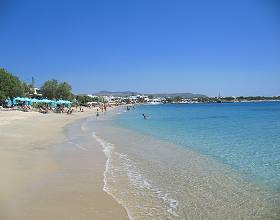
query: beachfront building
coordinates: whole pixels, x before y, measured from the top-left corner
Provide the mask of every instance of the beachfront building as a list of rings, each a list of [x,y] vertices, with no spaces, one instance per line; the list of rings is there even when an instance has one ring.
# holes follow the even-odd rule
[[[34,98],[41,98],[42,97],[41,90],[38,88],[34,88],[30,90],[31,92],[30,96]]]
[[[87,96],[91,98],[97,98],[98,100],[99,97],[95,95],[88,94]]]

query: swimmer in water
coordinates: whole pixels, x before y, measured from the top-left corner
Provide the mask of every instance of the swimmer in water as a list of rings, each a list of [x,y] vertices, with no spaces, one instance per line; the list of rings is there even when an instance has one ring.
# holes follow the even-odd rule
[[[144,114],[142,114],[143,118],[146,119],[148,118],[148,116]]]

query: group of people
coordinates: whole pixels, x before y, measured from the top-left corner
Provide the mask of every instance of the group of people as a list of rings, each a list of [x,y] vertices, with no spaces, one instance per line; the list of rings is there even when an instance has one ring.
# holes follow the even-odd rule
[[[3,110],[8,111],[12,110],[16,110],[20,111],[27,112],[35,111],[41,113],[46,114],[50,112],[59,113],[63,113],[72,114],[72,113],[74,109],[69,106],[68,107],[63,105],[52,106],[48,104],[41,104],[29,105],[23,102],[13,105],[8,108],[1,107],[2,109]],[[82,106],[81,108],[80,106],[80,111],[83,112]]]
[[[99,113],[99,109],[100,111],[101,112],[106,112],[107,111],[107,107],[111,107],[109,106],[106,105],[106,104],[102,104],[98,106],[96,112],[96,114],[97,118],[100,114]]]
[[[76,108],[76,112],[84,112],[84,108],[83,106],[79,106],[77,105],[73,108],[69,106],[70,107],[67,107],[63,105],[58,105],[55,107],[53,107],[47,104],[36,105],[35,107],[30,105],[26,105],[25,103],[21,103],[15,106],[12,106],[11,110],[20,110],[26,112],[33,111],[37,111],[41,113],[46,114],[50,112],[61,113],[65,113],[68,115],[72,114],[74,110],[74,108]],[[96,111],[96,115],[97,117],[100,116],[100,113],[106,112],[108,107],[112,107],[110,105],[102,104],[94,107],[97,107]],[[131,105],[133,106],[126,106],[126,110],[129,111],[132,109],[135,109],[135,106]],[[142,115],[143,119],[148,119],[149,116],[148,115],[143,113]],[[90,108],[89,105],[88,108]]]
[[[133,105],[131,106],[126,106],[126,110],[129,111],[132,109],[135,109],[135,106]],[[143,115],[142,113],[143,119],[148,119],[149,116],[143,113]]]

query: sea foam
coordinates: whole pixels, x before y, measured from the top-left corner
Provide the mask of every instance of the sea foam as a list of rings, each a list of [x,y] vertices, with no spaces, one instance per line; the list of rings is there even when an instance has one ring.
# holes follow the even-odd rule
[[[112,188],[109,183],[108,179],[111,179],[111,182],[115,182],[116,180],[112,180],[112,178],[118,178],[115,173],[123,172],[126,175],[130,185],[135,189],[136,189],[140,192],[144,190],[148,191],[154,197],[161,201],[167,212],[175,217],[178,217],[178,214],[176,212],[178,201],[170,196],[169,192],[165,192],[152,184],[152,182],[144,177],[139,171],[137,167],[133,161],[127,155],[123,153],[119,153],[114,151],[114,145],[97,136],[95,132],[93,132],[92,135],[95,140],[102,146],[104,154],[107,158],[106,163],[104,174],[104,185],[103,190],[110,195],[120,204],[125,208],[128,214],[130,219],[134,219],[133,217],[133,213],[127,206],[127,201],[124,199],[118,198],[113,192]],[[143,209],[150,209],[152,210],[157,208],[153,207],[148,208],[140,205],[136,203],[134,208]],[[113,165],[113,155],[120,161],[121,161],[119,166]],[[148,210],[147,213],[148,216]]]

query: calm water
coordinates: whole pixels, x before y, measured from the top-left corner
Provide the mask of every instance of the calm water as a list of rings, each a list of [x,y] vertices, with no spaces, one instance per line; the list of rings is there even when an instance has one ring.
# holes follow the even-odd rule
[[[125,108],[120,108],[113,112],[101,114],[98,118],[92,117],[82,121],[74,126],[70,136],[70,144],[77,146],[91,146],[91,140],[100,144],[107,158],[104,174],[104,190],[125,207],[131,219],[279,219],[280,213],[279,173],[280,143],[280,103],[236,103],[232,104],[210,104],[138,106],[127,112]],[[148,120],[143,120],[142,113],[149,115]],[[93,143],[91,147],[97,147]]]
[[[263,102],[261,103],[240,103],[218,104],[189,104],[155,105],[137,106],[135,110],[132,110],[120,115],[117,119],[117,124],[137,131],[146,134],[170,141],[183,147],[194,150],[204,155],[208,155],[220,162],[228,165],[246,177],[267,188],[274,191],[280,191],[280,102]],[[149,119],[144,121],[141,116],[142,113],[149,115]]]

